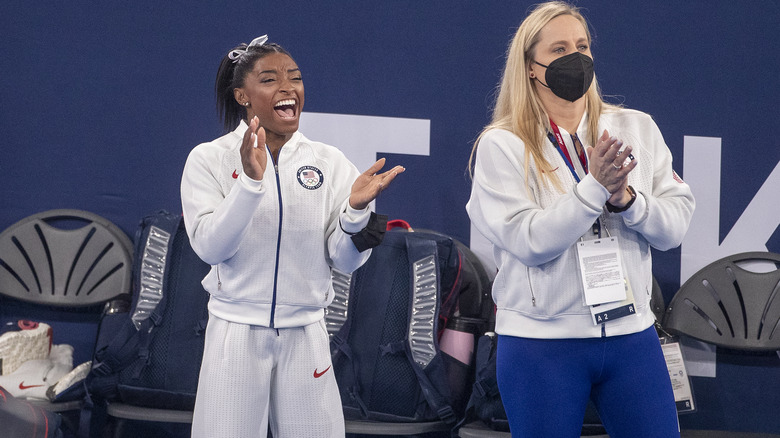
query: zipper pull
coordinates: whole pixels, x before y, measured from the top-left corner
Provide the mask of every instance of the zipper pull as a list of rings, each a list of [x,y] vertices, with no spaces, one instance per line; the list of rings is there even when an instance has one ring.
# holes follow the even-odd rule
[[[278,175],[279,173],[278,169],[278,165],[276,164],[274,164],[275,173]]]

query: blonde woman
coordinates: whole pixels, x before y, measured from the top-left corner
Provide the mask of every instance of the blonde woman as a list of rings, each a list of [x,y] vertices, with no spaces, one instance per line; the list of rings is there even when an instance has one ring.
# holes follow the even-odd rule
[[[559,1],[538,5],[520,25],[511,43],[491,122],[483,131],[472,152],[473,186],[467,210],[474,225],[491,243],[499,270],[492,292],[497,305],[498,362],[497,367],[499,385],[513,437],[579,437],[587,400],[592,397],[610,437],[679,437],[677,417],[670,381],[653,323],[654,318],[649,305],[652,282],[651,248],[666,250],[680,245],[694,211],[694,200],[688,185],[673,171],[671,154],[656,124],[647,114],[606,104],[602,100],[592,67],[591,38],[585,19],[575,7]]]

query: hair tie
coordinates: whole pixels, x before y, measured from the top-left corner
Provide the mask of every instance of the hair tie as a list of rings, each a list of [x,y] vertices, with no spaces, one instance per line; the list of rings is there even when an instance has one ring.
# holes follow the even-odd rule
[[[231,50],[228,54],[229,59],[235,63],[245,54],[250,47],[261,46],[265,44],[268,40],[268,35],[263,35],[254,39],[248,44],[246,48],[241,49],[237,49]]]

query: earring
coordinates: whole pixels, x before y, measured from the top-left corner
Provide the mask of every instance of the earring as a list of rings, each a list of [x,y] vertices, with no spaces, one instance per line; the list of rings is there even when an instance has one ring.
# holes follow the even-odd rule
[[[244,102],[243,105],[247,107],[248,107],[250,106],[250,102]]]

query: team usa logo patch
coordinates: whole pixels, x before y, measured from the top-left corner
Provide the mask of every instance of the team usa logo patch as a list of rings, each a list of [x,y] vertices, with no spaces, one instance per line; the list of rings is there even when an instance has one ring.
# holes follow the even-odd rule
[[[297,178],[299,183],[305,188],[309,190],[314,190],[319,188],[322,186],[324,178],[322,172],[318,168],[311,166],[304,166],[299,168],[297,172]]]

